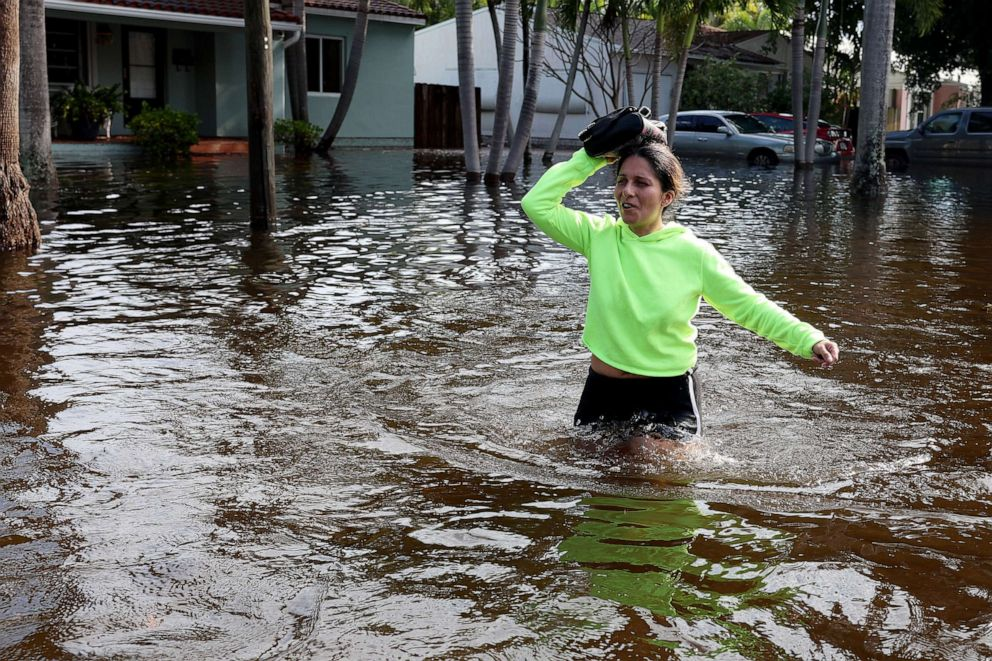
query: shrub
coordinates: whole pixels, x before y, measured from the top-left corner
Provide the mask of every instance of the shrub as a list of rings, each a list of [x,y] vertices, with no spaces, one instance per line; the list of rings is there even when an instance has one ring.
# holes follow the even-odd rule
[[[308,122],[300,120],[279,119],[274,122],[274,137],[276,142],[293,147],[296,154],[300,155],[310,153],[317,144],[323,132],[321,128]]]
[[[130,120],[129,125],[146,154],[157,160],[174,160],[179,157],[189,157],[190,147],[200,141],[196,130],[200,120],[193,114],[175,110],[169,107],[151,108],[145,104],[141,112]]]
[[[707,56],[704,62],[686,73],[681,102],[681,107],[685,109],[713,109],[752,112],[760,109],[768,86],[767,75],[742,69],[734,60],[717,60]]]

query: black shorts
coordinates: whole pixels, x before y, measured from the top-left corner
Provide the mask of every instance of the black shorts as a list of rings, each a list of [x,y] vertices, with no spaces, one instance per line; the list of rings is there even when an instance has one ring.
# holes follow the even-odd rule
[[[661,427],[660,432],[667,436],[668,427],[676,431],[676,436],[688,434],[702,435],[699,381],[694,377],[695,369],[674,377],[620,378],[607,377],[590,370],[575,415],[574,424],[598,426],[620,423]]]

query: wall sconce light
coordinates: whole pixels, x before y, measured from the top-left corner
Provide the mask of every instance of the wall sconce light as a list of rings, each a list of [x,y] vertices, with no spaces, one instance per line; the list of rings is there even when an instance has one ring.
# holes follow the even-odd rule
[[[96,26],[95,38],[96,44],[101,46],[110,45],[113,43],[113,32],[110,26],[105,23],[101,23]]]

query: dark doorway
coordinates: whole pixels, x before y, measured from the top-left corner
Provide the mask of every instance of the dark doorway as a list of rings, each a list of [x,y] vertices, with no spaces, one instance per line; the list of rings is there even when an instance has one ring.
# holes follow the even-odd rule
[[[124,107],[125,121],[138,114],[145,103],[152,107],[162,107],[164,103],[164,79],[165,71],[166,35],[164,30],[156,29],[124,27],[122,31]]]

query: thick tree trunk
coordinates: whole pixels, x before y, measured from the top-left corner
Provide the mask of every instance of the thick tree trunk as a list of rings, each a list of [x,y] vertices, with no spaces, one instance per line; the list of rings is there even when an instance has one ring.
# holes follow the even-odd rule
[[[556,149],[568,110],[578,66],[580,60],[591,7],[591,0],[584,0],[580,24],[576,36],[576,41],[567,77],[562,101],[551,137],[542,158],[546,162],[550,162]]]
[[[19,112],[20,130],[20,155],[22,171],[30,181],[52,185],[57,179],[52,156],[51,123],[47,69],[47,57],[44,0],[20,0],[20,108]]]
[[[625,15],[622,20],[621,31],[622,38],[624,73],[627,105],[640,105],[635,102],[634,77],[632,57],[630,42],[630,33],[629,20]]]
[[[505,0],[504,28],[499,69],[499,74],[493,132],[484,180],[488,184],[499,183],[499,171],[503,145],[505,139],[512,97],[516,42],[516,28],[519,18],[519,0]]]
[[[496,8],[495,0],[492,2],[488,2],[487,6],[493,33],[495,51],[497,63],[501,62],[502,54],[502,38]],[[511,116],[507,115],[504,144],[511,144],[514,133],[514,129]]]
[[[33,252],[40,246],[41,238],[37,217],[29,198],[29,186],[19,165],[19,126],[18,111],[19,65],[19,9],[17,0],[10,0],[0,3],[0,251],[26,250]]]
[[[811,83],[808,110],[806,121],[807,131],[804,158],[809,165],[815,161],[815,149],[817,142],[818,121],[820,113],[824,72],[825,50],[830,8],[830,0],[821,0],[817,25],[817,31],[811,75]]]
[[[804,147],[803,120],[805,115],[804,108],[803,92],[805,53],[804,49],[805,33],[805,19],[804,2],[800,0],[796,6],[792,22],[791,45],[791,93],[793,120],[793,142],[796,168],[805,167],[804,157],[805,151]]]
[[[655,22],[654,46],[652,76],[652,83],[651,104],[652,116],[657,117],[661,112],[660,104],[661,102],[661,88],[664,54],[664,42],[663,38],[664,24],[664,11],[659,7],[657,10],[657,16]]]
[[[501,179],[506,182],[513,181],[517,170],[523,160],[529,139],[535,113],[541,75],[541,68],[544,58],[544,47],[546,35],[547,0],[537,0],[534,13],[533,41],[531,48],[530,70],[527,79],[516,133],[501,173]]]
[[[677,115],[680,104],[681,95],[687,67],[689,52],[699,18],[699,12],[703,0],[695,0],[689,19],[688,27],[684,36],[680,51],[675,80],[672,87],[670,98],[667,131],[667,138],[669,146],[675,146]]]
[[[341,94],[333,116],[316,149],[318,153],[325,154],[332,146],[342,125],[357,87],[359,72],[367,33],[368,19],[368,14],[370,7],[370,0],[359,0],[357,15],[352,37],[352,42]]]
[[[864,197],[878,197],[884,192],[886,180],[884,152],[885,112],[885,95],[890,64],[895,10],[895,0],[867,0],[865,7],[864,33],[873,37],[863,41],[861,104],[859,115],[855,162],[852,175],[852,194]]]
[[[475,100],[476,100],[475,90],[473,44],[473,13],[471,0],[456,0],[455,8],[456,16],[456,38],[459,84],[459,94],[466,178],[470,181],[480,181],[481,172]]]

